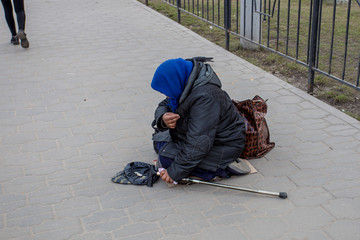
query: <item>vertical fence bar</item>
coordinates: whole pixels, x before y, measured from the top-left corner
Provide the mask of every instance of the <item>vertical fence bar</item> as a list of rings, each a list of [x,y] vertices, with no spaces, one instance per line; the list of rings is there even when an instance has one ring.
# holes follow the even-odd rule
[[[320,0],[319,13],[319,19],[318,23],[319,22],[318,30],[317,47],[317,51],[316,64],[316,68],[318,68],[319,62],[320,43],[321,39],[321,30],[322,14],[322,8],[323,0]]]
[[[309,63],[310,48],[311,36],[311,29],[312,23],[313,7],[313,0],[311,0],[310,7],[309,22],[308,33],[308,37],[307,54],[307,59],[306,61],[308,65]]]
[[[224,18],[225,36],[225,46],[226,50],[229,50],[230,35],[231,23],[231,0],[224,0]]]
[[[336,0],[334,0],[333,12],[332,27],[331,43],[330,48],[329,64],[329,68],[328,73],[331,74],[332,66],[333,47],[334,43],[334,39],[335,23],[336,9],[337,3],[336,5]]]
[[[239,0],[236,0],[236,32],[238,35],[239,31]]]
[[[298,20],[297,33],[296,48],[296,59],[298,59],[299,47],[299,38],[300,30],[301,14],[301,0],[299,0],[298,13]]]
[[[278,0],[278,9],[277,24],[277,38],[276,51],[278,51],[279,47],[279,35],[280,33],[279,34],[280,27],[279,29],[280,21],[280,0]]]
[[[267,47],[269,47],[270,41],[270,14],[271,4],[271,0],[269,0],[269,12],[267,22],[268,20],[267,33]]]
[[[247,11],[246,10],[246,4],[247,6],[246,2],[248,1],[245,0],[241,0],[244,1],[243,8],[244,6],[243,12],[244,10],[244,16],[242,20],[243,20],[243,24],[244,34],[244,38],[246,35],[246,15]]]
[[[207,0],[207,21],[209,21],[209,0]]]
[[[252,1],[251,10],[251,40],[253,40],[253,29],[254,23],[252,22],[254,22],[253,18],[254,18],[253,12],[254,14],[254,0]]]
[[[181,5],[181,0],[177,0],[177,17],[178,23],[182,24],[181,23],[181,9],[180,11]]]
[[[266,9],[267,5],[266,4],[266,0],[264,0],[264,11],[263,9],[264,13],[263,20],[265,23],[266,19]],[[261,8],[260,9],[261,11]]]
[[[145,1],[146,6],[150,5],[148,4],[148,0],[145,0]]]
[[[215,9],[215,5],[214,0],[212,0],[212,22],[215,23],[215,17],[214,19]]]
[[[202,0],[202,4],[201,2],[202,6],[201,8],[202,10],[201,9],[202,13],[201,15],[203,19],[204,17],[204,0]]]
[[[358,70],[357,77],[357,81],[356,86],[359,87],[360,72],[360,55],[359,55]]]
[[[220,0],[218,0],[218,24],[220,27]]]
[[[262,22],[261,17],[260,15],[259,22],[260,26],[259,27],[259,44],[261,44],[262,38]],[[262,0],[260,0],[259,12],[260,10],[261,12],[262,6]],[[265,1],[266,3],[266,0]]]
[[[313,69],[315,65],[316,55],[317,38],[318,34],[317,35],[319,22],[318,23],[319,17],[319,6],[320,0],[314,0],[313,4],[312,21],[311,35],[310,56],[309,68],[308,81],[308,93],[313,93],[315,71]]]
[[[350,16],[351,4],[351,0],[349,0],[348,4],[347,21],[346,32],[345,47],[344,58],[344,62],[342,76],[342,80],[344,80],[345,76],[346,67],[347,55],[348,39],[349,32]]]
[[[230,40],[231,24],[232,8],[232,0],[227,0],[228,2],[228,21],[227,19],[228,25],[228,32],[229,36],[228,41],[228,45],[230,44]]]
[[[287,24],[287,30],[286,45],[286,55],[288,55],[288,51],[289,39],[289,35],[290,19],[290,12],[291,0],[288,0],[288,9]]]
[[[199,16],[200,16],[199,11],[199,0],[197,0],[197,11],[196,15]]]

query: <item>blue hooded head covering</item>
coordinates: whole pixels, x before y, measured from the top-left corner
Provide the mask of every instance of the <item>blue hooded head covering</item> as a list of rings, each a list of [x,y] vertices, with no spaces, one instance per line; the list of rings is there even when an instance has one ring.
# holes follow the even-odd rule
[[[169,97],[170,106],[174,113],[177,108],[179,104],[179,100],[185,88],[188,79],[193,68],[193,62],[185,60],[181,58],[176,59],[171,59],[164,62],[156,69],[154,76],[151,83],[151,87],[155,90]]]

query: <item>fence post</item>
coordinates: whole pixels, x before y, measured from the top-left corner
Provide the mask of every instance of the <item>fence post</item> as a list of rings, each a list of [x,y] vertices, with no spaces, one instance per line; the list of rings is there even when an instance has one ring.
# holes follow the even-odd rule
[[[148,5],[148,0],[145,0],[145,3],[147,7]]]
[[[225,46],[226,50],[229,50],[230,35],[231,23],[231,0],[225,0],[224,3],[224,18],[225,36]]]
[[[245,39],[249,39],[255,42],[259,43],[261,36],[261,15],[257,12],[261,12],[261,0],[242,0],[240,10],[240,21],[241,25],[240,30],[240,35],[245,38],[240,38],[240,44],[243,48],[250,49],[259,49],[259,46]],[[270,8],[269,13],[270,15]]]
[[[181,4],[181,0],[177,0],[177,9],[178,23],[181,23],[181,10],[180,12]]]
[[[318,32],[319,18],[320,0],[314,0],[313,6],[312,21],[311,33],[310,52],[309,70],[308,77],[308,87],[307,92],[311,94],[313,93],[315,72],[313,69],[315,65],[316,58],[317,40]]]

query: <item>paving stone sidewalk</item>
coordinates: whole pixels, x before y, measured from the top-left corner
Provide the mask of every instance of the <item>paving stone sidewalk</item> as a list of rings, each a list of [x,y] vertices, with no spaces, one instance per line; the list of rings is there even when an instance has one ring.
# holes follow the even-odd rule
[[[159,239],[164,240],[191,239],[239,239],[250,240],[259,239],[356,240],[360,235],[360,122],[237,57],[134,0],[26,0],[27,31],[31,47],[26,50],[10,44],[10,35],[1,10],[0,15],[0,239],[37,240]],[[156,156],[152,148],[150,125],[154,110],[162,96],[151,89],[150,82],[156,67],[167,58],[213,56],[215,61],[212,65],[222,80],[223,88],[236,100],[251,98],[257,94],[268,100],[268,113],[267,118],[272,140],[276,142],[276,148],[263,158],[250,161],[259,173],[223,180],[223,183],[264,190],[288,192],[289,198],[285,200],[279,198],[200,185],[169,187],[161,180],[152,187],[116,185],[109,179],[131,161],[151,162]]]

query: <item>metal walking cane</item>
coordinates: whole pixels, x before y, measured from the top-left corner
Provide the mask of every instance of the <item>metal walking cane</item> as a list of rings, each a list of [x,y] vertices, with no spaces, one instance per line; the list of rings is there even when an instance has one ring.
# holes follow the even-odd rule
[[[230,189],[235,190],[243,191],[261,194],[273,196],[276,196],[280,198],[285,199],[287,198],[287,193],[285,192],[273,192],[261,190],[257,190],[246,188],[217,183],[210,182],[199,180],[194,179],[190,178],[183,178],[182,181],[187,182],[196,183],[213,186]],[[160,172],[156,172],[158,173],[156,174],[160,176]],[[159,168],[159,171],[161,171],[164,169]],[[174,182],[174,184],[177,184],[177,182]]]
[[[261,190],[256,190],[242,187],[234,186],[223,184],[210,182],[199,180],[194,179],[190,178],[183,178],[182,181],[197,183],[213,186],[230,189],[235,190],[243,191],[261,194],[273,196],[276,196],[280,198],[285,199],[287,198],[287,193],[285,192],[273,192]]]

